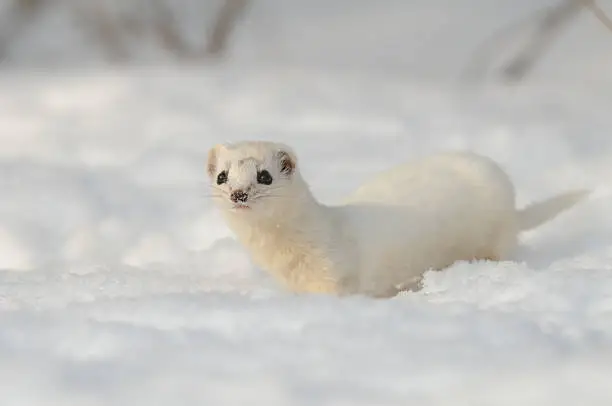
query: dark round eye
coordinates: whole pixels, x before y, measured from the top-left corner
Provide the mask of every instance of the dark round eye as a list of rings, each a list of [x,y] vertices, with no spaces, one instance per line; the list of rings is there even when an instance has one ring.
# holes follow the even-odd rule
[[[219,173],[217,177],[216,183],[219,185],[223,184],[227,182],[227,171],[223,171]]]
[[[273,179],[270,173],[266,170],[263,170],[257,173],[257,182],[261,184],[268,185],[272,184]]]

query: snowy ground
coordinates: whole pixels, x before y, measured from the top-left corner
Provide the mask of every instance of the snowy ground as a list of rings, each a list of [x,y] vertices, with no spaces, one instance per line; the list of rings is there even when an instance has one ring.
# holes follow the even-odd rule
[[[604,68],[586,69],[582,61],[560,67],[566,76],[547,80],[545,74],[521,87],[469,89],[446,82],[371,68],[347,72],[339,66],[294,64],[276,67],[234,64],[226,68],[87,69],[50,72],[6,70],[0,73],[0,328],[0,402],[3,406],[194,405],[576,405],[609,405],[612,400],[612,225],[610,183],[612,157],[610,77],[591,75],[588,84],[574,72],[603,72]],[[386,300],[292,295],[281,290],[263,272],[254,268],[218,217],[207,195],[204,163],[207,151],[214,143],[243,139],[282,140],[295,146],[302,170],[320,199],[331,204],[373,171],[440,149],[465,147],[492,156],[505,166],[517,184],[520,204],[574,187],[593,187],[593,198],[548,225],[526,235],[515,263],[457,265],[443,272],[427,274],[425,290]]]

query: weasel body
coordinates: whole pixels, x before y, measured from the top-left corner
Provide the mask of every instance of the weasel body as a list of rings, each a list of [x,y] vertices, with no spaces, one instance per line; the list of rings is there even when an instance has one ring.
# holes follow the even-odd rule
[[[516,246],[519,233],[545,223],[586,197],[586,191],[569,192],[519,210],[515,206],[515,192],[511,180],[497,164],[488,158],[469,152],[445,152],[402,164],[380,173],[365,182],[339,206],[324,206],[313,197],[297,166],[297,157],[290,147],[280,143],[250,141],[216,146],[210,150],[208,158],[208,173],[211,179],[213,196],[228,225],[248,251],[256,264],[269,272],[292,291],[342,295],[351,294],[364,294],[376,297],[390,297],[403,290],[416,288],[424,272],[443,269],[458,261],[489,260],[508,260]]]

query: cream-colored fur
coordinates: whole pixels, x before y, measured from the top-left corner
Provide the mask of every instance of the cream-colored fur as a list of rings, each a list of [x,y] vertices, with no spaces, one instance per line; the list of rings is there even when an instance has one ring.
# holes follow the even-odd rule
[[[257,265],[268,271],[292,291],[342,295],[363,294],[379,297],[393,296],[400,290],[415,288],[426,270],[441,270],[458,261],[509,259],[521,231],[538,226],[577,203],[586,195],[585,191],[570,192],[533,205],[521,210],[516,210],[514,188],[508,176],[490,159],[468,152],[451,152],[441,153],[400,165],[378,174],[366,182],[339,206],[321,205],[312,195],[297,166],[297,157],[288,145],[261,141],[219,145],[210,150],[208,161],[208,170],[215,200],[228,225],[248,251]],[[257,183],[257,173],[265,169],[273,177],[270,185]],[[238,190],[249,194],[246,202],[231,202],[230,194]],[[227,181],[217,186],[216,179],[223,170],[227,176]]]

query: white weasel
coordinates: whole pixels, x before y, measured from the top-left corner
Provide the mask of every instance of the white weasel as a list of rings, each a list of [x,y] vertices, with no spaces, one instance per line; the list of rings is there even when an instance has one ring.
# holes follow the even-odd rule
[[[330,206],[319,203],[313,196],[297,167],[297,156],[286,144],[260,141],[246,141],[224,145],[218,145],[209,150],[208,169],[214,198],[229,227],[249,252],[255,264],[268,271],[292,291],[342,295],[361,294],[377,297],[390,297],[403,290],[416,288],[421,277],[428,270],[441,270],[458,261],[487,260],[508,260],[516,245],[519,232],[538,226],[573,206],[587,195],[586,191],[572,191],[529,206],[520,210],[515,207],[515,194],[513,184],[501,168],[490,159],[470,152],[444,152],[397,166],[375,176],[364,184],[341,205]]]

